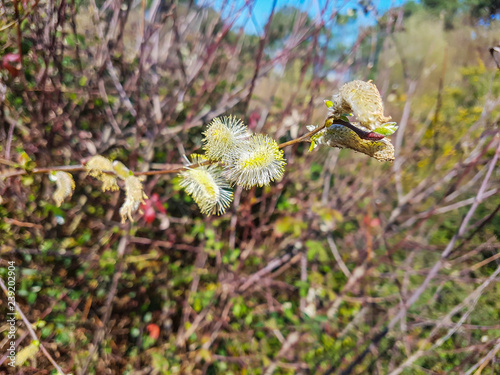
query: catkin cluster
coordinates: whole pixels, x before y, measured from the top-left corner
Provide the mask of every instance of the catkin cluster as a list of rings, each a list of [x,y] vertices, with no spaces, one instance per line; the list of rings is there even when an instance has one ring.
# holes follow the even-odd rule
[[[214,118],[204,133],[203,144],[205,155],[194,155],[188,163],[185,171],[181,172],[181,185],[199,206],[202,213],[207,214],[223,214],[232,201],[233,197],[230,187],[236,185],[249,189],[254,186],[261,187],[282,178],[286,162],[276,141],[264,134],[251,134],[241,120],[232,116]]]

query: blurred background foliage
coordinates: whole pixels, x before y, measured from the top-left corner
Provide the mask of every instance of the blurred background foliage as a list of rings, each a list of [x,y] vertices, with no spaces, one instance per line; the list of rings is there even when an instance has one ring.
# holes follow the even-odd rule
[[[27,0],[1,3],[0,34],[0,154],[2,162],[0,174],[10,171],[9,162],[22,163],[24,152],[31,159],[26,168],[78,164],[96,154],[119,160],[137,172],[182,163],[182,155],[200,150],[203,125],[217,115],[232,114],[241,117],[254,132],[266,132],[282,142],[306,133],[305,125],[322,123],[327,113],[323,103],[348,79],[374,80],[384,99],[386,110],[401,127],[392,138],[396,148],[395,164],[378,162],[348,150],[321,149],[310,153],[306,143],[285,150],[288,168],[283,180],[263,189],[237,190],[231,211],[220,217],[203,217],[191,199],[180,189],[177,177],[149,177],[144,189],[151,199],[133,224],[120,225],[118,212],[124,194],[102,193],[97,183],[81,173],[75,173],[76,192],[60,209],[50,200],[54,187],[45,174],[0,179],[0,215],[1,277],[7,276],[7,261],[15,259],[18,273],[17,299],[42,342],[65,372],[77,374],[445,374],[499,374],[500,325],[499,242],[500,229],[499,160],[500,78],[492,48],[500,42],[499,1],[487,0],[409,2],[380,12],[370,1],[349,2],[341,8],[325,1],[310,1],[310,11],[290,5],[277,7],[256,33],[246,32],[245,23],[258,23],[252,15],[254,1],[224,1],[213,4],[184,1]],[[57,373],[41,352],[24,364],[23,373]],[[31,343],[21,325],[19,349]],[[368,14],[376,23],[358,22]],[[346,36],[354,28],[354,39]]]

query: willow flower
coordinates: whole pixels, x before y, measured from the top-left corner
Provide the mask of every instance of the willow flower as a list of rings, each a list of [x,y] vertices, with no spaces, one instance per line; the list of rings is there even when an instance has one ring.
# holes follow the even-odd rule
[[[34,340],[27,346],[17,353],[16,358],[16,366],[20,366],[25,362],[35,357],[39,350],[40,344],[39,340]]]
[[[186,167],[187,169],[180,173],[181,180],[180,184],[193,199],[199,207],[203,214],[210,215],[216,213],[220,215],[224,213],[232,201],[233,197],[229,184],[222,175],[222,169],[216,165],[204,165],[191,168],[192,165],[203,163],[207,158],[196,154],[191,156],[191,163]]]
[[[227,117],[218,117],[212,120],[207,129],[204,133],[205,137],[203,140],[203,148],[206,153],[206,157],[211,160],[220,160],[225,161],[240,148],[244,141],[249,135],[247,127],[241,120],[232,116]]]
[[[230,160],[225,171],[225,176],[229,181],[246,189],[250,189],[253,185],[261,187],[270,183],[271,181],[280,180],[284,173],[284,167],[286,164],[283,154],[275,140],[264,134],[256,134],[247,140],[241,149],[239,153]]]
[[[332,100],[325,102],[330,109],[330,115],[335,118],[339,119],[346,114],[351,114],[355,115],[360,124],[372,131],[380,127],[392,118],[389,116],[384,116],[384,109],[382,99],[376,86],[370,81],[366,82],[358,80],[354,80],[343,85],[337,94],[333,95]]]
[[[137,211],[141,203],[146,202],[143,200],[148,198],[144,192],[141,180],[137,177],[133,175],[129,175],[124,179],[125,183],[125,189],[126,197],[124,202],[119,211],[122,218],[122,223],[126,222],[127,216],[133,222],[132,214]]]
[[[108,190],[113,191],[119,190],[117,183],[116,177],[112,174],[106,173],[107,172],[113,172],[113,166],[112,162],[108,159],[100,155],[96,155],[87,162],[85,166],[89,175],[101,181],[102,183],[102,191],[104,192]]]
[[[56,182],[56,189],[52,197],[56,203],[56,206],[60,207],[62,203],[66,198],[71,197],[75,188],[75,183],[72,175],[66,172],[61,171],[52,172],[49,176],[49,179]]]
[[[376,141],[362,139],[352,130],[342,125],[334,124],[329,127],[320,131],[311,137],[312,147],[313,149],[317,145],[327,145],[331,147],[344,148],[348,148],[358,152],[363,153],[380,161],[394,161],[394,147],[388,138],[384,138]],[[315,125],[311,125],[306,128],[311,131],[317,128]],[[357,127],[363,130],[368,131],[362,125],[356,124]]]

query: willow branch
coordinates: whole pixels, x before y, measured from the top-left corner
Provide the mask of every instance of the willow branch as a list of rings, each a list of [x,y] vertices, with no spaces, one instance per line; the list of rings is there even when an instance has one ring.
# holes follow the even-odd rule
[[[363,131],[352,124],[346,121],[328,118],[323,125],[315,129],[296,139],[279,144],[278,147],[282,149],[304,141],[310,141],[310,138],[322,130],[334,124],[345,126],[354,131],[362,139],[377,140],[385,137],[376,133]],[[4,179],[19,176],[34,174],[46,174],[57,171],[72,172],[82,172],[87,171],[86,167],[82,164],[77,165],[59,166],[36,168],[30,170],[16,170],[0,174],[0,179]],[[194,164],[187,166],[180,165],[167,169],[139,172],[132,172],[136,176],[146,176],[172,174],[181,172],[185,170],[211,164],[218,163],[218,161],[212,161],[208,160],[201,163]],[[6,159],[0,159],[0,162],[13,166],[15,164],[6,163]],[[116,174],[114,171],[107,171],[104,173],[112,174]]]
[[[82,164],[78,165],[58,166],[39,168],[35,168],[31,171],[25,170],[18,170],[1,174],[0,175],[0,179],[4,179],[12,177],[27,175],[32,174],[46,174],[57,171],[72,172],[82,172],[87,171],[86,167]],[[160,175],[167,174],[178,173],[189,168],[196,168],[200,166],[211,164],[214,163],[211,161],[206,161],[202,163],[193,164],[189,166],[177,166],[173,168],[161,170],[148,171],[142,172],[133,172],[134,176],[139,176]],[[112,171],[104,171],[104,173],[117,175]]]
[[[325,124],[315,129],[300,137],[290,141],[282,143],[277,146],[281,149],[295,144],[298,143],[309,140],[311,136],[312,136],[322,130],[327,126],[327,122],[325,122]]]

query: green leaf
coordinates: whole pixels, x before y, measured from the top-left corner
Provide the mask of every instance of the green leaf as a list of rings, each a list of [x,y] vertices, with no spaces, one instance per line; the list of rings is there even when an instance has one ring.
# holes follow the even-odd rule
[[[379,128],[374,129],[374,132],[385,136],[389,136],[395,133],[398,128],[398,127],[396,124],[396,122],[390,122],[382,124]]]

